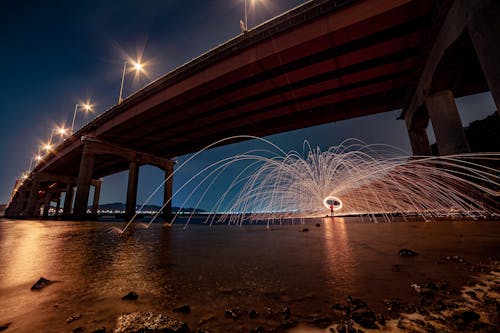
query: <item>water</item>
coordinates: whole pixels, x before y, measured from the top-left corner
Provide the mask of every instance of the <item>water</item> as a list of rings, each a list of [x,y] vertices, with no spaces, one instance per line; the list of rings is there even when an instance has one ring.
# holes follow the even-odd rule
[[[219,226],[191,225],[184,231],[181,226],[164,227],[154,223],[149,229],[142,226],[132,227],[127,234],[109,233],[109,228],[118,224],[97,222],[0,221],[0,325],[11,322],[8,332],[66,332],[80,325],[88,331],[104,325],[110,332],[119,314],[134,311],[156,311],[186,321],[191,329],[201,326],[220,332],[245,332],[261,324],[268,328],[280,324],[263,316],[266,306],[277,312],[283,305],[291,308],[293,319],[306,324],[315,314],[328,315],[330,304],[344,301],[347,295],[361,298],[377,311],[384,311],[383,299],[398,298],[410,301],[417,299],[409,284],[416,281],[446,280],[458,288],[467,282],[471,274],[461,265],[439,265],[435,262],[445,255],[458,255],[471,263],[481,263],[500,253],[500,223],[480,221],[381,223],[364,223],[355,219],[326,218],[307,225],[309,232],[299,232],[305,225],[273,225],[269,231],[265,226]],[[239,307],[243,311],[254,309],[261,315],[256,319],[242,318],[235,321],[224,317],[225,308]],[[42,276],[58,282],[39,291],[30,291],[30,287]],[[421,253],[415,258],[401,258],[397,251],[404,247]],[[191,314],[173,313],[173,307],[189,303]],[[139,294],[138,301],[122,301],[121,297],[132,290]],[[67,325],[65,320],[72,314],[82,314],[81,318]],[[398,273],[393,266],[401,265]]]

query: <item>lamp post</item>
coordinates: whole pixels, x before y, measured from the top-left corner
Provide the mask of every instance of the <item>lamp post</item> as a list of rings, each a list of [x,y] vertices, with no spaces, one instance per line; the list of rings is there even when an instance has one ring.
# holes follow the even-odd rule
[[[63,126],[60,127],[57,127],[52,130],[51,133],[49,141],[49,143],[52,143],[53,137],[53,136],[55,133],[59,134],[62,139],[67,133],[68,129],[67,129]]]
[[[128,63],[125,60],[123,68],[122,75],[120,90],[118,102],[119,105],[122,102],[123,98],[122,99],[123,92],[124,80],[127,68]],[[138,72],[142,71],[143,69],[143,65],[139,62],[135,62],[131,65],[133,65],[133,69],[134,69]]]
[[[92,105],[88,103],[84,104],[81,105],[77,103],[75,106],[75,108],[72,123],[70,132],[71,136],[74,132],[74,126],[77,112],[79,107],[82,106],[86,113],[87,112],[92,111]]]
[[[249,0],[244,0],[244,21],[240,20],[240,27],[243,33],[249,30],[248,25],[248,10],[249,12],[248,6],[248,2]],[[250,0],[250,1],[254,3],[258,0]]]

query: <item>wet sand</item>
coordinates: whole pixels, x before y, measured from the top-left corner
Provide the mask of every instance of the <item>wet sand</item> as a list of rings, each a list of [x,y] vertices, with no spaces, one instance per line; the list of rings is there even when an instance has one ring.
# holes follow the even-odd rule
[[[101,326],[111,333],[120,314],[137,311],[150,311],[164,314],[185,321],[191,330],[201,326],[214,332],[247,332],[260,326],[267,331],[316,332],[329,332],[329,328],[351,323],[365,331],[371,331],[352,320],[353,301],[361,300],[377,317],[377,326],[384,331],[408,329],[426,331],[425,324],[420,328],[418,320],[432,322],[429,314],[421,315],[423,311],[436,310],[440,300],[450,312],[449,331],[472,330],[474,323],[455,327],[450,323],[454,313],[469,307],[481,316],[476,322],[484,322],[483,332],[496,320],[486,313],[492,309],[498,310],[498,254],[500,250],[500,223],[487,221],[364,223],[354,219],[327,218],[305,225],[273,225],[269,231],[261,225],[240,227],[191,225],[184,231],[180,225],[168,229],[157,224],[147,229],[137,225],[128,235],[108,233],[109,228],[118,225],[110,223],[49,222],[39,221],[0,221],[0,326],[10,323],[5,332],[66,332],[81,327],[88,333]],[[58,281],[36,292],[29,289],[41,276]],[[464,287],[472,288],[478,300],[460,301],[466,291]],[[136,301],[122,301],[121,297],[133,290],[140,296]],[[406,257],[398,255],[402,247],[418,252],[418,256]],[[495,302],[485,305],[480,279],[485,281],[487,296]],[[172,311],[183,303],[190,305],[190,313],[186,314]],[[433,325],[437,333],[443,320],[438,320]],[[249,314],[253,309],[258,314],[254,319]],[[65,323],[74,314],[78,319]],[[233,310],[235,319],[225,311]],[[404,312],[414,312],[407,319]],[[384,315],[385,325],[379,323]],[[306,226],[309,232],[300,232]]]

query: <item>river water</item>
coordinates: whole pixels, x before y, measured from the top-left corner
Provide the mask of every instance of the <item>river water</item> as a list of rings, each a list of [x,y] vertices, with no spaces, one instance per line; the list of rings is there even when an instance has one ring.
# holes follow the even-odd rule
[[[384,311],[384,299],[398,298],[411,302],[417,298],[410,284],[417,281],[445,280],[457,287],[464,285],[472,275],[460,265],[440,265],[436,263],[444,256],[457,255],[469,262],[483,263],[500,253],[500,222],[474,221],[367,223],[355,219],[325,218],[306,225],[273,225],[269,230],[260,225],[238,227],[191,225],[185,230],[181,226],[165,227],[157,223],[148,228],[138,225],[124,235],[110,232],[109,228],[124,226],[116,223],[86,222],[23,221],[0,220],[0,326],[10,323],[7,332],[67,332],[82,326],[86,333],[103,326],[111,333],[119,314],[135,311],[152,311],[175,317],[186,322],[191,329],[202,326],[217,332],[246,332],[259,325],[269,327],[277,324],[263,314],[270,308],[272,312],[288,306],[295,321],[306,323],[315,315],[328,315],[331,304],[343,302],[348,295],[362,299],[377,311]],[[237,307],[244,313],[253,309],[260,314],[255,320],[246,317],[236,320],[224,317],[225,309]],[[39,291],[31,291],[30,287],[42,276],[57,282]],[[398,256],[399,248],[408,248],[418,252],[419,256],[407,258]],[[191,314],[173,313],[174,307],[189,303]],[[140,296],[135,302],[120,299],[131,290]],[[65,319],[76,313],[83,316],[68,325]],[[300,232],[306,226],[309,232]]]

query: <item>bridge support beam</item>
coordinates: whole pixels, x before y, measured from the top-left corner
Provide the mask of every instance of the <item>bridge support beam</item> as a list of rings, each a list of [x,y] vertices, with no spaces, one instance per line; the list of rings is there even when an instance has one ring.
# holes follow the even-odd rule
[[[94,186],[94,193],[92,209],[92,214],[93,216],[97,216],[97,214],[99,206],[99,202],[101,186],[102,180],[98,179]]]
[[[94,167],[95,155],[90,146],[86,142],[84,145],[81,161],[77,183],[77,189],[73,213],[74,218],[79,219],[84,219],[86,215],[88,200],[93,172]]]
[[[500,112],[500,68],[499,64],[500,56],[500,26],[498,22],[500,15],[500,2],[497,0],[485,0],[481,2],[482,6],[475,11],[467,24],[467,28],[483,71],[484,76],[491,92],[497,108],[497,112]]]
[[[66,217],[70,215],[72,206],[74,192],[74,188],[73,184],[67,184],[65,191],[65,197],[63,209],[63,217]]]
[[[427,133],[426,128],[416,128],[408,130],[410,142],[412,147],[413,155],[424,156],[431,155],[431,151]]]
[[[136,213],[137,197],[138,180],[139,170],[139,164],[135,161],[129,162],[128,183],[127,191],[126,206],[126,210],[125,214],[127,219],[131,218]]]
[[[26,208],[22,214],[26,217],[31,217],[35,216],[35,211],[37,207],[38,201],[38,192],[40,189],[40,184],[39,180],[35,177],[32,182],[27,204]]]
[[[50,207],[51,199],[52,195],[53,194],[47,191],[45,195],[45,200],[43,208],[44,208],[42,218],[44,219],[48,219],[48,214]]]
[[[58,218],[59,216],[60,206],[61,202],[60,198],[60,194],[59,193],[59,197],[56,201],[56,207],[55,214],[55,218]]]
[[[426,104],[429,114],[436,139],[439,152],[440,155],[446,155],[471,152],[470,150],[466,136],[460,118],[457,107],[455,103],[454,97],[452,92],[448,90],[444,90],[436,93],[426,98]]]
[[[164,197],[163,201],[165,206],[163,210],[163,217],[165,220],[169,220],[171,218],[172,214],[172,202],[173,180],[173,167],[174,163],[170,162],[164,169],[165,173],[165,179],[166,181],[164,185]]]

